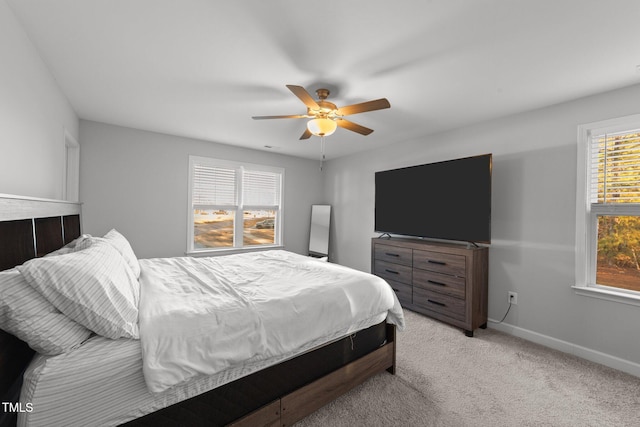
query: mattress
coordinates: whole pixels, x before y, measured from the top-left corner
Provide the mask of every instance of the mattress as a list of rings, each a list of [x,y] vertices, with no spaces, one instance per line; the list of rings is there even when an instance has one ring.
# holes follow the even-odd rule
[[[343,337],[339,332],[314,341],[295,353],[255,362],[248,362],[211,376],[199,377],[161,393],[149,393],[142,372],[142,361],[140,341],[128,339],[113,340],[95,335],[74,351],[56,356],[36,355],[25,373],[20,402],[32,404],[33,411],[18,414],[18,426],[69,426],[115,426],[197,395],[311,350],[316,347]],[[353,326],[353,330],[361,330],[385,320],[386,312],[362,321]]]

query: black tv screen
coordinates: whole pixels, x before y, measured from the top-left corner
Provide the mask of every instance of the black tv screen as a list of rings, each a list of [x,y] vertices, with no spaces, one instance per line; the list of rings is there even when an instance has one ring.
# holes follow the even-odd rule
[[[492,154],[476,156],[391,170],[375,172],[375,232],[449,240],[483,243],[491,243],[491,192]]]

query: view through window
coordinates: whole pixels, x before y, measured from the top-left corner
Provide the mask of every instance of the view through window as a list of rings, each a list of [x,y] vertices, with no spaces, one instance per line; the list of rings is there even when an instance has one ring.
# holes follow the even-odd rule
[[[601,285],[617,287],[631,290],[640,291],[640,218],[631,216],[599,216],[598,221],[598,233],[596,277],[596,283]]]
[[[250,211],[245,211],[243,215],[243,244],[247,246],[269,244],[275,244],[275,224],[276,212],[271,210],[254,210]]]
[[[193,220],[194,226],[194,249],[221,248],[234,246],[234,227],[235,211],[229,210],[210,210],[194,209],[194,216]]]
[[[194,249],[234,247],[235,211],[223,210],[206,210],[194,209]],[[275,231],[276,210],[252,210],[243,212],[243,246],[251,246],[269,244],[276,244]]]

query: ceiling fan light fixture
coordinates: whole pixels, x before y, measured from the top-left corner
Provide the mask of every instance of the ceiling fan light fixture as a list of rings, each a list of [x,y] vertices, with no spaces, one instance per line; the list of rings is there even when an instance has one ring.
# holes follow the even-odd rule
[[[326,118],[316,118],[311,120],[307,124],[307,128],[313,135],[320,136],[328,136],[334,133],[337,127],[336,121]]]

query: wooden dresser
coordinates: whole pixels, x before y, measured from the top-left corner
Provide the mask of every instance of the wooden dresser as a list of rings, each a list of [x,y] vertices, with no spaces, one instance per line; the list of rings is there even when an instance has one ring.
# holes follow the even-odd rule
[[[472,337],[476,328],[486,328],[487,320],[488,285],[488,247],[468,247],[462,244],[452,244],[405,238],[372,238],[372,270],[374,274],[385,279],[395,291],[401,304],[405,308],[424,314],[463,329],[467,336]]]

